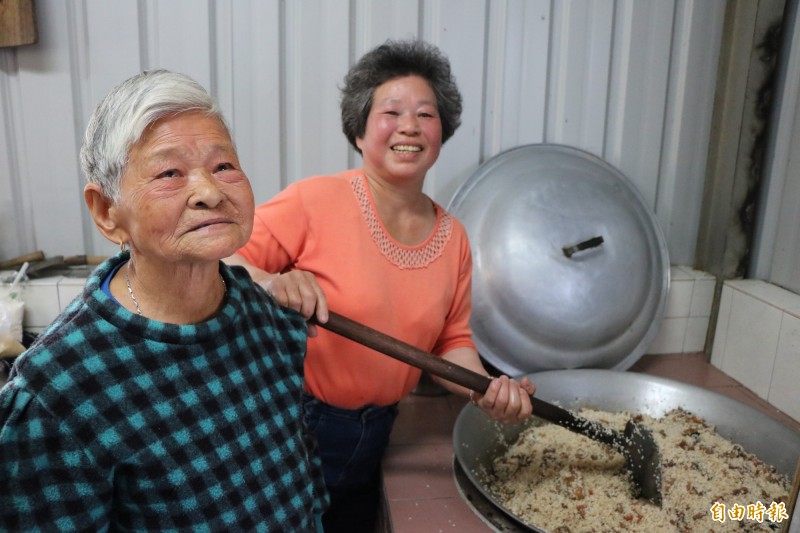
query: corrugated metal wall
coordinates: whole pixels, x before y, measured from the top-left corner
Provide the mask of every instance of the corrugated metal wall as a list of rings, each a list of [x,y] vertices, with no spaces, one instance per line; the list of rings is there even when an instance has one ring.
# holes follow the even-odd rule
[[[288,183],[310,175],[333,172],[358,164],[339,127],[338,88],[346,70],[363,52],[391,37],[420,37],[439,45],[449,56],[466,104],[461,127],[445,146],[425,185],[429,195],[445,206],[461,184],[488,158],[517,145],[543,142],[573,145],[602,157],[626,173],[656,213],[667,237],[672,264],[691,264],[694,260],[725,0],[173,0],[37,0],[39,43],[0,52],[0,259],[39,249],[47,254],[112,253],[116,247],[100,238],[85,210],[77,154],[83,130],[92,107],[113,85],[145,68],[162,67],[186,72],[212,91],[225,110],[258,201],[266,200]]]
[[[760,204],[756,207],[759,216],[753,248],[751,267],[752,277],[766,280],[800,294],[800,201],[800,162],[796,156],[800,147],[800,6],[798,0],[787,0],[786,24],[783,33],[784,50],[782,60],[777,73],[777,85],[774,92],[776,100],[771,119],[772,125],[771,136],[766,148],[767,158],[765,163],[764,182],[759,196]]]

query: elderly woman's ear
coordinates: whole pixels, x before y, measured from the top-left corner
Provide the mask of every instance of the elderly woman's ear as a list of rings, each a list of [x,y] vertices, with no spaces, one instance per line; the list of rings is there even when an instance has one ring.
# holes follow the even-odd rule
[[[118,226],[115,216],[116,206],[111,200],[104,195],[99,185],[95,183],[88,183],[84,189],[84,199],[91,215],[95,223],[99,230],[107,239],[116,244],[125,243],[129,242],[129,238],[126,232]]]

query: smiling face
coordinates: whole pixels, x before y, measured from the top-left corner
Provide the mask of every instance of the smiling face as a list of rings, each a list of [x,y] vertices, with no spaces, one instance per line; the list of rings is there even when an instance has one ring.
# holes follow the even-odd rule
[[[405,76],[388,80],[375,90],[371,109],[368,116],[364,136],[356,139],[356,144],[362,152],[367,175],[389,181],[408,180],[421,185],[427,172],[437,160],[441,147],[442,129],[435,95],[427,81],[420,76]]]
[[[199,112],[188,112],[163,118],[152,124],[130,151],[128,163],[120,184],[120,201],[109,207],[109,217],[114,224],[113,241],[125,240],[139,257],[155,261],[172,262],[216,261],[232,254],[247,241],[252,229],[254,206],[253,193],[247,177],[241,169],[237,154],[226,128],[219,120]]]

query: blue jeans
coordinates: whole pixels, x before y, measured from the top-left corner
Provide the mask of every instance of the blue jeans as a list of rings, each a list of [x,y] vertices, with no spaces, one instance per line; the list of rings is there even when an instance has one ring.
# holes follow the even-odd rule
[[[380,485],[380,466],[398,410],[396,405],[382,407],[370,406],[354,410],[341,409],[324,403],[309,395],[304,395],[305,424],[317,438],[325,482],[331,497],[330,509],[323,515],[325,533],[373,531],[379,503]]]

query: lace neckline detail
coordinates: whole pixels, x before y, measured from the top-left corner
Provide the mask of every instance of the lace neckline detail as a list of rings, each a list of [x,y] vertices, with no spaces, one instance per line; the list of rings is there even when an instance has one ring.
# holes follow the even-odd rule
[[[374,242],[383,256],[391,263],[401,269],[413,269],[424,268],[440,257],[452,234],[453,222],[451,215],[434,203],[437,215],[436,225],[430,237],[420,245],[411,247],[400,244],[391,237],[386,230],[375,209],[364,175],[360,173],[351,177],[350,181],[361,211]]]

